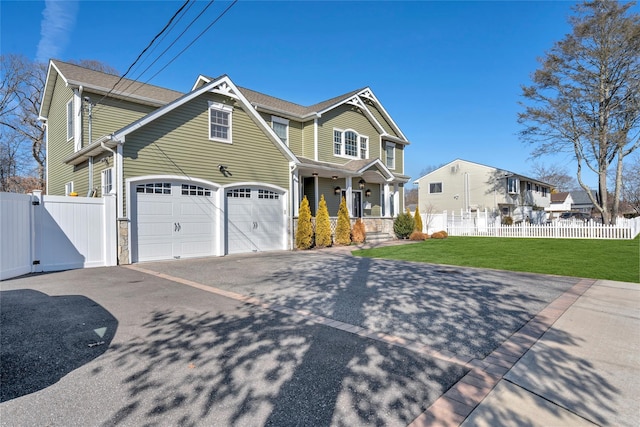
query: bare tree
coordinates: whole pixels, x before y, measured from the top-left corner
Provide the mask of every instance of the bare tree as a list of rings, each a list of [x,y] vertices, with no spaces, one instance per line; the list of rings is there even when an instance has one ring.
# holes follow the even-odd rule
[[[532,176],[541,181],[553,185],[554,189],[560,192],[566,192],[578,189],[580,187],[575,178],[570,176],[565,167],[554,164],[547,166],[538,162],[532,164],[531,172]]]
[[[518,121],[525,126],[521,133],[523,141],[536,144],[534,157],[563,151],[572,153],[577,163],[576,177],[581,187],[586,191],[605,223],[614,222],[618,212],[618,202],[622,184],[623,158],[633,152],[640,144],[640,14],[630,14],[629,10],[635,3],[620,4],[610,0],[600,1],[587,1],[573,8],[577,15],[569,19],[574,31],[552,47],[540,61],[542,66],[532,76],[533,86],[523,86],[523,95],[527,103],[524,112],[520,113]],[[599,192],[602,200],[597,200],[582,179],[582,167],[586,167],[598,175]],[[607,170],[611,167],[616,169],[613,206],[609,211],[607,196]]]
[[[39,181],[38,188],[45,189],[45,166],[46,162],[45,143],[45,130],[41,123],[38,119],[46,80],[47,64],[32,61],[21,55],[9,54],[0,56],[0,67],[2,78],[0,86],[0,137],[2,149],[3,174],[12,167],[11,173],[15,176],[22,171],[18,163],[13,164],[10,159],[18,160],[19,151],[14,153],[12,149],[17,148],[24,152],[28,141],[31,148],[31,156],[35,162]],[[72,62],[87,68],[114,74],[118,73],[112,66],[93,60],[80,60]]]
[[[0,124],[3,128],[2,137],[9,135],[13,138],[20,138],[31,143],[31,154],[37,165],[38,175],[40,182],[39,187],[44,190],[45,176],[45,131],[38,119],[40,106],[46,78],[46,65],[41,63],[31,61],[24,56],[11,54],[0,56],[0,64],[2,71],[2,86],[0,86]]]
[[[640,154],[637,153],[633,156],[625,163],[625,170],[622,187],[622,201],[634,210],[640,216]]]

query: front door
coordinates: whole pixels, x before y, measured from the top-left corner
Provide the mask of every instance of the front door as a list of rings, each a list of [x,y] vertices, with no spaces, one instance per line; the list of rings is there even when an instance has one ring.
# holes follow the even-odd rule
[[[352,191],[353,201],[353,217],[357,218],[361,218],[362,216],[362,192],[360,191],[354,191],[356,190]]]

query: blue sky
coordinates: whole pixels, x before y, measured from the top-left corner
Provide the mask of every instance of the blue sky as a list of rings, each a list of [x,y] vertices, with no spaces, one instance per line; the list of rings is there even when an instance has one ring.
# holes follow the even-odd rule
[[[368,85],[412,143],[406,151],[405,173],[416,179],[425,168],[444,164],[458,158],[502,168],[526,175],[531,171],[530,147],[519,141],[517,118],[522,83],[527,85],[540,57],[571,30],[567,20],[574,2],[556,1],[391,2],[299,1],[281,2],[240,0],[203,36],[148,83],[188,92],[199,74],[214,76],[226,73],[238,85],[307,106]],[[63,60],[96,59],[124,72],[183,2],[160,1],[0,1],[2,54],[14,53],[45,61],[52,57]],[[190,29],[147,73],[139,75],[209,2],[198,0],[142,67],[126,77],[148,81],[232,3],[217,0]],[[565,165],[570,176],[575,172],[569,156],[561,155],[536,161],[540,163]],[[595,187],[595,176],[587,176],[584,181]]]

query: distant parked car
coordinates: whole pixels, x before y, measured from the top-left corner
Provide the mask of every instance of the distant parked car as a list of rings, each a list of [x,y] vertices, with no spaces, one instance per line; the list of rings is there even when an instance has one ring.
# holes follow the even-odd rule
[[[581,212],[565,212],[560,215],[560,219],[563,220],[578,220],[587,221],[591,219],[589,215]]]

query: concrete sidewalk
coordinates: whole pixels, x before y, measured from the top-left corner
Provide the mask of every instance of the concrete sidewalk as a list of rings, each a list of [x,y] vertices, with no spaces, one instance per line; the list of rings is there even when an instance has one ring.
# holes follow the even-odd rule
[[[636,426],[640,421],[640,306],[640,285],[636,284],[600,280],[595,283],[567,309],[552,326],[497,383],[495,387],[463,422],[461,426],[591,426],[595,425]]]

